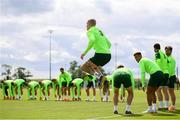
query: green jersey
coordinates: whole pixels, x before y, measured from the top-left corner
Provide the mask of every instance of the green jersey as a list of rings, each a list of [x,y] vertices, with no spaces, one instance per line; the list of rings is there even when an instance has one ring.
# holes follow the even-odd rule
[[[52,82],[51,80],[45,80],[41,81],[42,84],[40,86],[40,97],[42,97],[42,90],[45,89],[45,93],[47,97],[48,95],[49,84],[50,86]]]
[[[95,82],[96,81],[96,77],[91,75],[88,75],[84,77],[84,80],[88,82],[94,81]]]
[[[28,87],[32,88],[36,88],[34,87],[39,86],[39,83],[37,81],[31,81],[28,83]]]
[[[115,76],[124,74],[128,74],[130,76],[131,82],[133,89],[135,86],[135,82],[132,71],[128,68],[120,68],[116,69],[112,74],[113,79],[114,77]],[[114,79],[112,80],[113,82],[113,87],[114,85]]]
[[[167,57],[168,61],[168,69],[170,77],[175,75],[176,63],[175,59],[171,56],[169,56]]]
[[[25,80],[21,79],[16,79],[14,82],[14,83],[16,86],[18,90],[18,94],[20,97],[21,94],[21,90],[22,84],[26,83],[25,82]]]
[[[155,55],[155,60],[158,65],[162,71],[164,73],[168,73],[168,63],[166,62],[168,62],[166,54],[161,50],[159,50]]]
[[[86,49],[83,54],[86,55],[91,48],[92,48],[94,49],[96,53],[100,53],[109,54],[111,53],[110,48],[111,48],[111,44],[110,42],[102,32],[102,31],[97,28],[97,27],[94,26],[92,27],[88,30],[87,35],[89,40],[88,47]]]
[[[60,80],[61,86],[59,87],[62,87],[62,82],[67,82],[68,87],[71,80],[72,82],[71,74],[66,71],[63,72],[65,73],[60,73],[60,74],[57,79],[59,82]]]
[[[145,73],[147,73],[151,75],[158,71],[162,71],[161,70],[157,64],[149,59],[145,58],[142,58],[139,62],[140,71],[141,75],[142,87],[146,86],[145,85]]]
[[[77,78],[73,80],[72,83],[76,85],[77,89],[78,97],[80,97],[81,91],[81,83],[83,83],[83,79],[79,78]],[[75,87],[73,87],[71,88],[72,92],[72,99],[74,97]]]
[[[18,86],[21,86],[24,82],[25,84],[25,80],[21,79],[17,79],[13,82]]]
[[[36,89],[39,87],[39,83],[36,81],[30,81],[28,84],[28,99],[30,96],[30,92],[31,92],[33,97],[35,97],[35,87]],[[37,87],[37,88],[36,88],[36,87]]]
[[[4,83],[2,85],[2,89],[4,97],[5,95],[5,87],[8,87],[9,89],[8,88],[9,92],[9,93],[11,97],[14,96],[13,87],[12,85],[13,81],[13,80],[8,80],[4,81]]]

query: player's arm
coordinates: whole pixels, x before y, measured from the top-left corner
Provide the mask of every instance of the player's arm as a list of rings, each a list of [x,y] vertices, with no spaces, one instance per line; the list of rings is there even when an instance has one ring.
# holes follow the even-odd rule
[[[161,63],[161,55],[158,51],[155,55],[155,59],[157,64],[160,65]]]
[[[144,63],[142,62],[139,63],[140,69],[141,73],[140,71],[141,75],[141,78],[142,86],[143,90],[145,86],[145,70]]]
[[[95,41],[95,36],[92,32],[88,32],[87,35],[89,40],[88,45],[86,49],[83,53],[84,57],[86,55],[93,46]]]

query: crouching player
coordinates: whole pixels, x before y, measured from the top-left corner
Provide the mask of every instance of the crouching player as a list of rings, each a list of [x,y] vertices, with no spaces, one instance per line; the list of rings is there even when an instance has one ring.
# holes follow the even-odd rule
[[[114,87],[114,114],[118,114],[118,103],[119,89],[121,86],[122,83],[126,89],[128,93],[127,102],[125,114],[132,114],[130,107],[133,99],[133,90],[135,82],[133,76],[133,75],[130,69],[126,68],[124,68],[121,64],[113,73],[112,75]]]
[[[103,101],[108,102],[110,99],[110,86],[112,82],[112,76],[110,75],[106,75],[105,77],[101,77],[102,79],[102,85],[103,95],[103,99],[100,100]]]
[[[22,100],[23,91],[23,87],[25,83],[25,80],[21,79],[16,79],[14,82],[13,80],[15,93],[16,97],[16,100]]]
[[[86,85],[86,89],[87,97],[86,101],[90,101],[90,89],[92,86],[93,92],[93,101],[96,101],[96,86],[95,85],[96,77],[88,74],[86,74],[86,77],[85,75],[84,80]]]
[[[76,100],[80,101],[81,99],[81,88],[83,85],[83,79],[79,78],[75,78],[77,79],[74,79],[70,85],[71,86],[72,100]]]
[[[36,81],[31,81],[27,83],[27,89],[28,95],[28,99],[31,100],[37,99],[37,91],[39,87],[39,83]]]
[[[39,82],[40,86],[40,100],[49,100],[50,94],[50,89],[52,82],[53,81],[47,80],[43,80]]]
[[[56,99],[56,100],[60,100],[61,96],[60,94],[61,90],[61,88],[60,90],[61,86],[60,88],[61,84],[59,80],[55,79],[53,79],[52,82],[53,94]]]
[[[5,80],[1,81],[2,83],[2,90],[4,98],[5,101],[6,99],[9,100],[7,99],[14,100],[15,99],[14,95],[13,86],[13,80]]]

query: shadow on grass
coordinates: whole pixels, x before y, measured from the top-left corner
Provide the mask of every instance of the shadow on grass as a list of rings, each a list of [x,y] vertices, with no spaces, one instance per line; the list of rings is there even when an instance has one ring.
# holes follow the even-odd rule
[[[128,115],[123,114],[122,116],[127,117],[142,117],[144,115],[140,114],[136,114]]]
[[[180,109],[176,109],[175,111],[168,112],[170,113],[175,114],[180,114]]]
[[[176,114],[164,113],[156,113],[151,115],[155,116],[176,116]]]

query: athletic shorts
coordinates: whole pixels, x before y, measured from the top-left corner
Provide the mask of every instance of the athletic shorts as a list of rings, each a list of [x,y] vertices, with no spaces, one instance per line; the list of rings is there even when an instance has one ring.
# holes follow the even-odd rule
[[[103,85],[105,89],[106,87],[108,90],[109,86],[109,81],[105,80]]]
[[[92,88],[90,87],[95,88],[95,82],[94,81],[90,81],[89,83],[88,81],[87,88]]]
[[[159,71],[155,72],[154,74],[150,75],[150,80],[149,78],[148,86],[153,87],[159,87],[163,81],[164,80],[164,76],[163,72]]]
[[[114,83],[114,87],[119,88],[121,87],[121,84],[123,84],[125,88],[131,87],[132,86],[131,79],[130,75],[128,74],[120,74],[118,75],[118,74],[113,77]]]
[[[176,76],[175,75],[170,77],[169,76],[168,87],[170,88],[174,88],[174,85],[176,81]]]
[[[162,81],[160,86],[168,86],[169,76],[170,75],[166,73],[162,75],[164,75],[164,77],[163,81]]]
[[[67,82],[62,82],[62,87],[67,87]]]
[[[95,53],[95,54],[91,59],[90,57],[90,61],[96,65],[97,66],[103,66],[108,63],[111,59],[111,54],[105,54],[99,53]]]

